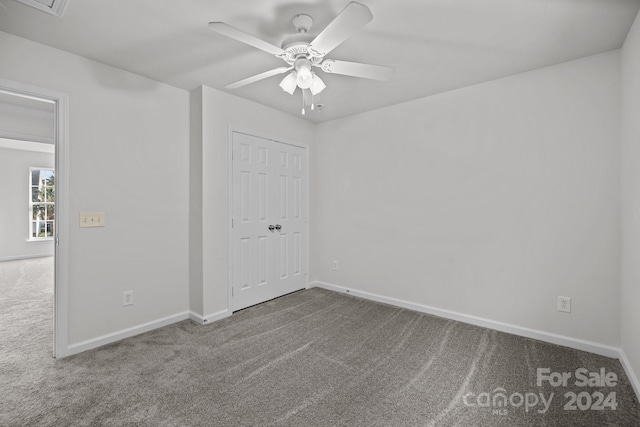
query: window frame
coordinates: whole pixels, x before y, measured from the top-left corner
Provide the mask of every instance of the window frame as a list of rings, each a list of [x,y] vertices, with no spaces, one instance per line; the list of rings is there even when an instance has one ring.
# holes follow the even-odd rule
[[[45,201],[41,202],[33,202],[33,193],[32,193],[34,185],[33,178],[33,171],[38,170],[51,171],[55,180],[55,169],[52,167],[29,167],[28,188],[28,198],[29,202],[28,217],[28,241],[31,242],[52,241],[55,237],[55,207],[56,203],[55,188],[55,181],[54,182],[54,196],[52,202]],[[33,216],[33,210],[36,205],[53,206],[54,211],[53,228],[50,236],[36,237],[33,236],[33,225],[34,221]],[[46,225],[49,220],[45,219],[45,235],[46,233]],[[40,186],[39,181],[36,185]]]

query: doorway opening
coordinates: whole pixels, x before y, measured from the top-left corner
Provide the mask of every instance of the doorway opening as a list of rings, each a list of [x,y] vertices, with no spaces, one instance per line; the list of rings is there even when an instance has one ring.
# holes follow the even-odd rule
[[[0,225],[3,237],[0,246],[0,278],[2,314],[2,339],[8,347],[32,356],[36,353],[59,358],[67,355],[67,290],[68,264],[67,189],[68,163],[67,159],[68,97],[64,94],[0,78],[0,184],[3,196],[0,215],[4,219]]]

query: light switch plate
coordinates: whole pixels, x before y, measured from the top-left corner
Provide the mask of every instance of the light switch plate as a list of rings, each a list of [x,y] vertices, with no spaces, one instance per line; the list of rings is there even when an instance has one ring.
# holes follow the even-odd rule
[[[104,212],[80,212],[80,228],[97,227],[105,227],[105,216]]]

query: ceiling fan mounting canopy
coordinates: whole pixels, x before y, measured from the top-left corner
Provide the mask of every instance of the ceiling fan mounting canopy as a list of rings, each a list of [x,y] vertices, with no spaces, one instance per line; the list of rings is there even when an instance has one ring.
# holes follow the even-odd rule
[[[307,33],[313,24],[313,20],[311,16],[304,14],[299,14],[293,17],[293,24],[297,32],[302,32]]]
[[[318,68],[327,73],[385,81],[391,79],[395,70],[391,67],[329,59],[324,59],[326,55],[374,18],[368,6],[352,1],[316,36],[308,33],[314,21],[309,15],[299,14],[292,18],[296,33],[286,37],[279,47],[264,41],[222,22],[209,22],[209,28],[226,36],[272,54],[286,62],[289,67],[281,67],[261,73],[224,86],[231,89],[244,86],[273,76],[291,71],[280,84],[283,90],[293,95],[297,86],[302,89],[305,105],[309,99],[313,110],[312,96],[323,90],[327,86],[311,68]]]

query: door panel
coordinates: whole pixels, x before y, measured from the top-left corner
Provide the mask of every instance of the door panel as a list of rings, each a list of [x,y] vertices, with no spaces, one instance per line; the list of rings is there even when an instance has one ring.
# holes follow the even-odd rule
[[[288,278],[288,272],[287,263],[288,259],[287,255],[288,253],[288,237],[287,233],[280,233],[279,238],[280,242],[279,255],[280,267],[278,271],[280,281]]]
[[[302,262],[307,257],[300,252],[306,244],[307,217],[306,212],[306,194],[302,194],[302,189],[306,187],[306,172],[302,163],[305,152],[304,148],[284,145],[280,148],[280,161],[277,166],[277,174],[280,179],[279,203],[276,205],[279,209],[276,216],[280,219],[278,223],[281,227],[279,231],[281,239],[279,282],[279,287],[287,293],[301,288],[298,284],[305,281]]]
[[[258,239],[258,256],[257,260],[258,264],[258,286],[266,284],[268,280],[267,276],[268,272],[268,268],[267,266],[268,262],[267,258],[268,254],[267,246],[268,248],[267,236],[259,236]]]
[[[231,259],[232,265],[233,310],[237,310],[304,288],[307,284],[308,268],[307,264],[308,238],[306,149],[236,132],[233,132],[232,211],[233,219]]]
[[[292,272],[293,276],[301,274],[300,266],[301,268],[301,251],[300,253],[301,245],[301,233],[295,232],[293,235],[293,249],[292,258],[293,256]]]
[[[269,259],[272,255],[269,249],[267,222],[269,211],[273,208],[269,207],[269,170],[268,147],[260,142],[245,138],[234,139],[233,150],[233,180],[232,189],[233,193],[232,210],[234,221],[232,249],[233,264],[232,268],[234,303],[238,302],[242,306],[252,305],[270,296]]]
[[[267,211],[268,213],[267,202],[268,196],[267,192],[268,186],[268,177],[266,173],[259,173],[258,176],[258,220],[262,222],[266,222],[267,218]]]

